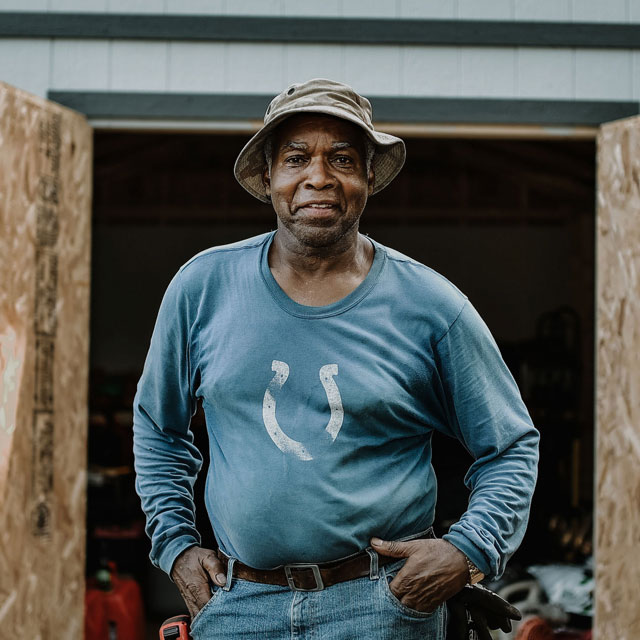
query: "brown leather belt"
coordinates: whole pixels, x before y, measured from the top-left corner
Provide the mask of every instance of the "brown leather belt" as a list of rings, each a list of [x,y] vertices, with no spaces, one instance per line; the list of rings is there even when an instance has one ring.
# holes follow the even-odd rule
[[[353,579],[372,575],[372,565],[383,566],[398,560],[398,558],[381,555],[369,549],[334,561],[319,563],[295,563],[282,565],[272,569],[256,569],[235,560],[232,567],[233,577],[253,582],[275,585],[287,586],[296,591],[318,591],[335,584]],[[401,539],[403,541],[436,537],[431,527],[425,532]],[[227,571],[230,558],[219,549],[218,556]]]

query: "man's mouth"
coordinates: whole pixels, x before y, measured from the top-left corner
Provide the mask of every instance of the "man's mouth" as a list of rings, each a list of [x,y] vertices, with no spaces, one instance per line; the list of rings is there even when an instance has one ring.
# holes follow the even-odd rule
[[[309,203],[304,203],[297,207],[296,211],[302,210],[316,214],[321,214],[324,212],[328,213],[338,208],[337,203],[331,202],[307,202]]]

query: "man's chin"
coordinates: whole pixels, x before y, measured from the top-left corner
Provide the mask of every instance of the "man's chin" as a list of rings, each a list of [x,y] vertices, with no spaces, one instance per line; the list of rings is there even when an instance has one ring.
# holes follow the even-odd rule
[[[354,238],[357,237],[358,221],[356,220],[352,225],[346,228],[342,225],[329,222],[325,224],[318,223],[319,221],[291,224],[284,225],[292,236],[302,245],[315,249],[327,248],[341,244],[345,241],[345,238],[355,231]]]
[[[342,242],[347,231],[340,228],[315,226],[311,226],[303,229],[297,229],[295,235],[296,239],[302,244],[315,249],[328,248],[336,245]]]

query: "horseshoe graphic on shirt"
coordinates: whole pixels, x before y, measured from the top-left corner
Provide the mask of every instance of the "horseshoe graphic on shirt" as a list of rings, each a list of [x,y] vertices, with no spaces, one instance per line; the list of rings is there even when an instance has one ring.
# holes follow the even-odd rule
[[[283,361],[273,360],[271,368],[275,373],[265,392],[263,403],[263,419],[266,429],[276,446],[284,453],[291,453],[302,460],[313,460],[312,456],[302,443],[289,437],[279,425],[276,416],[276,402],[274,393],[282,388],[289,376],[289,365]],[[338,364],[328,364],[321,367],[319,371],[319,377],[326,394],[330,410],[330,418],[325,428],[326,431],[334,442],[343,424],[344,412],[340,392],[333,377],[338,375]]]

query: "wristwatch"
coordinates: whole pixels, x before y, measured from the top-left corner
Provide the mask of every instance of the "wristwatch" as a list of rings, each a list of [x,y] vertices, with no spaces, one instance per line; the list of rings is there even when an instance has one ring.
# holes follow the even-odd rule
[[[468,584],[473,585],[483,580],[485,576],[467,556],[465,556],[469,572],[469,579]]]

